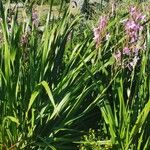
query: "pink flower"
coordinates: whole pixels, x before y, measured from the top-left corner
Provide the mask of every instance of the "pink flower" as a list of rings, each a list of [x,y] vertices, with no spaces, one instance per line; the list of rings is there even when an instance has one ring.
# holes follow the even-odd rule
[[[104,30],[102,29],[106,28],[108,21],[106,16],[102,16],[100,17],[99,26],[100,30]]]
[[[143,22],[141,21],[145,21],[145,15],[142,15],[142,14],[138,8],[134,6],[131,6],[129,12],[130,12],[130,16],[131,16],[133,20],[137,22],[138,21]]]
[[[100,42],[100,32],[99,28],[94,28],[93,30],[94,34],[94,38],[93,38],[96,43],[96,46],[97,48]]]
[[[129,20],[126,22],[125,29],[128,31],[138,31],[140,26],[139,27],[139,23],[138,25],[135,21],[131,20]]]
[[[35,24],[36,28],[39,24],[39,18],[37,12],[33,12],[32,15],[32,22],[34,26]]]
[[[131,6],[130,9],[130,13],[132,14],[136,11],[136,7],[135,6]]]
[[[145,17],[145,16],[141,14],[143,13],[139,12],[141,11],[136,8],[138,7],[132,7],[134,6],[130,7],[130,12],[129,10],[130,14],[130,18],[125,22],[125,29],[126,33],[129,38],[129,42],[132,43],[137,42],[137,41],[139,37],[139,32],[143,30],[143,26],[140,24],[144,21]]]
[[[130,39],[131,44],[132,43],[137,41],[138,39],[138,35],[140,30],[142,30],[142,26],[141,26],[134,21],[132,20],[128,20],[125,25],[126,34],[127,34]]]
[[[105,16],[101,16],[99,22],[98,27],[96,27],[93,29],[94,37],[95,38],[93,38],[96,43],[96,47],[98,47],[98,46],[102,41],[102,40],[106,35],[106,29],[108,22],[107,17]]]
[[[143,28],[142,22],[145,21],[145,15],[143,15],[141,11],[136,7],[132,6],[129,11],[129,18],[127,20],[123,21],[124,25],[125,32],[127,37],[127,43],[125,43],[129,46],[123,48],[123,57],[125,54],[125,59],[122,58],[122,67],[128,68],[129,70],[133,70],[136,66],[139,60],[140,55],[139,51],[141,50],[142,45],[140,45],[141,41],[140,43],[142,37],[140,33],[142,33],[144,26]],[[118,51],[114,56],[117,61],[120,61],[122,56],[120,51]]]
[[[37,20],[38,18],[38,16],[36,12],[33,12],[32,15],[32,20]]]
[[[94,40],[98,41],[96,40],[99,39],[100,35],[100,29],[99,28],[95,28],[93,29],[94,35]]]
[[[131,53],[129,48],[127,47],[126,46],[123,50],[123,54],[130,55]]]

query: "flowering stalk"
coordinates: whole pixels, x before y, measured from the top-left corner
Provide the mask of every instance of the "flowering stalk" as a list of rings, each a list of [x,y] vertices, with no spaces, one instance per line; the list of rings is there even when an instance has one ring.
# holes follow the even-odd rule
[[[138,7],[131,7],[129,13],[130,14],[129,18],[125,24],[125,28],[126,34],[127,35],[129,39],[129,43],[133,43],[138,41],[139,39],[139,32],[143,30],[143,28],[142,24],[145,20],[145,16],[143,15],[142,14],[137,8]]]
[[[94,38],[93,38],[96,44],[96,47],[98,47],[101,43],[103,39],[106,35],[106,29],[108,24],[108,20],[106,16],[101,16],[99,22],[98,26],[93,29],[94,34]]]
[[[39,19],[38,15],[36,11],[35,10],[32,14],[32,22],[35,27],[38,27],[39,23]]]
[[[119,52],[116,53],[114,57],[118,63],[121,59],[121,57],[126,57],[128,61],[124,60],[123,61],[124,66],[129,68],[130,70],[134,68],[136,65],[139,59],[139,52],[141,49],[142,45],[140,46],[139,47],[140,37],[140,32],[144,31],[143,30],[143,26],[142,24],[145,20],[145,15],[143,15],[137,7],[135,7],[131,6],[129,12],[129,17],[125,23],[124,26],[125,31],[126,35],[126,45],[123,49],[122,51],[122,55],[117,56]],[[121,52],[119,53],[121,54]]]

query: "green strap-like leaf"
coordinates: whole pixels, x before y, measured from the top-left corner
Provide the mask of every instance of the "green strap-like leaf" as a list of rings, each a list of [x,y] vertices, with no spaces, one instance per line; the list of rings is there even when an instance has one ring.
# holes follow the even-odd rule
[[[8,120],[9,120],[17,124],[18,126],[20,124],[18,119],[16,117],[10,116],[8,116],[4,118],[3,125],[7,119]]]
[[[47,93],[52,105],[53,105],[54,109],[56,108],[55,102],[51,91],[49,87],[47,82],[43,81],[40,83],[39,83],[32,94],[30,99],[29,102],[28,108],[26,114],[26,118],[28,115],[28,113],[31,108],[33,104],[40,92],[41,87],[45,87],[44,88],[46,92]]]
[[[139,130],[143,125],[145,122],[147,117],[150,112],[150,100],[149,100],[142,111],[139,115],[136,122],[131,131],[130,136],[130,141],[127,146],[126,149],[127,150],[128,150],[129,146],[132,141],[134,137],[139,131]]]

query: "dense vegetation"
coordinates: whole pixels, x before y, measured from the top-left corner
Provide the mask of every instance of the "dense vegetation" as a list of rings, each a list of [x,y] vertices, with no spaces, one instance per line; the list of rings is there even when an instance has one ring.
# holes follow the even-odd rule
[[[70,0],[10,0],[11,3],[18,3],[19,2],[26,3],[24,2],[29,3],[36,3],[41,4],[39,3],[49,4],[53,1],[53,5],[57,5],[62,3],[62,1],[67,2],[67,3],[71,1]],[[1,0],[4,2],[8,2],[8,0]]]
[[[38,150],[71,150],[75,149],[86,150],[130,150],[150,150],[150,136],[149,132],[150,128],[150,36],[149,7],[146,3],[140,4],[135,3],[123,5],[125,3],[121,3],[114,9],[109,8],[98,11],[94,11],[86,19],[84,14],[74,16],[63,6],[59,8],[62,9],[56,17],[52,15],[52,2],[45,20],[42,24],[38,12],[28,6],[24,7],[22,11],[27,18],[19,22],[20,11],[15,8],[11,11],[7,5],[3,6],[2,2],[0,2],[0,109],[0,149],[3,150],[27,150],[31,149]]]

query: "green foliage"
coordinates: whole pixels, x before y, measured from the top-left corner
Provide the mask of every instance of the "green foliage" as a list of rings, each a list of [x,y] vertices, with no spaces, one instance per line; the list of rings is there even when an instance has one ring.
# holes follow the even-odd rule
[[[107,29],[110,35],[108,39],[104,39],[96,49],[93,39],[92,27],[95,26],[95,21],[97,16],[92,20],[87,21],[83,16],[76,16],[72,17],[67,10],[55,20],[52,16],[52,5],[50,5],[49,12],[42,31],[36,23],[35,25],[30,11],[28,15],[29,20],[24,22],[18,23],[18,13],[17,9],[12,17],[8,20],[9,13],[7,4],[5,7],[0,2],[0,12],[1,22],[0,26],[2,39],[0,45],[0,116],[0,145],[2,150],[7,149],[54,149],[59,149],[63,150],[72,149],[77,149],[77,144],[79,149],[85,150],[114,149],[122,149],[127,150],[129,149],[148,150],[150,146],[150,138],[149,134],[150,108],[150,81],[149,77],[150,51],[150,40],[149,21],[144,25],[143,38],[144,47],[140,54],[140,62],[131,69],[122,66],[114,59],[114,54],[125,46],[126,36],[121,21],[125,19],[128,14],[127,12],[118,13],[110,18]],[[64,8],[62,3],[61,8]]]
[[[59,149],[69,149],[69,147],[74,147],[73,142],[81,136],[84,124],[84,117],[82,116],[90,117],[90,112],[95,104],[101,97],[95,87],[95,83],[92,82],[89,74],[97,71],[92,69],[91,59],[95,56],[95,51],[92,52],[93,44],[90,39],[86,38],[84,42],[78,42],[78,45],[71,46],[73,39],[68,39],[69,34],[71,33],[75,26],[80,20],[80,18],[70,19],[69,13],[65,13],[62,18],[52,22],[50,12],[47,17],[47,21],[42,32],[30,22],[26,22],[19,24],[17,22],[17,13],[13,16],[10,25],[7,21],[7,7],[3,8],[1,3],[1,14],[2,20],[1,27],[3,35],[3,42],[1,43],[0,54],[0,91],[1,95],[0,98],[1,116],[0,123],[1,135],[0,142],[2,147],[8,149],[41,149],[46,148]],[[72,51],[71,55],[67,54]]]
[[[99,126],[100,132],[96,132],[90,131],[80,142],[80,149],[93,149],[91,150],[98,149],[122,149],[126,150],[131,149],[135,150],[148,149],[150,148],[149,138],[150,138],[148,131],[150,127],[149,121],[150,117],[150,101],[149,88],[150,90],[149,67],[148,68],[150,61],[149,56],[150,53],[149,48],[149,39],[150,35],[149,28],[149,24],[147,24],[147,27],[145,26],[145,41],[144,43],[145,47],[140,57],[140,61],[133,70],[130,70],[125,67],[119,67],[117,63],[112,63],[111,68],[107,67],[105,69],[104,77],[111,80],[113,78],[110,86],[106,92],[103,98],[104,100],[100,103],[97,104],[102,114],[100,122],[103,124]],[[104,60],[106,53],[109,59],[109,53],[114,53],[113,50],[123,48],[125,41],[123,36],[122,25],[119,23],[122,18],[120,16],[116,16],[116,17],[109,21],[108,29],[111,36],[110,40],[106,43],[104,42],[100,45],[100,49],[102,54],[101,60]],[[101,143],[105,143],[102,148]],[[118,28],[121,30],[117,33]],[[107,141],[110,142],[108,147]],[[102,133],[106,133],[102,136],[101,135]],[[106,60],[105,66],[108,62]],[[123,62],[124,57],[121,61]],[[119,39],[121,40],[114,40]]]

